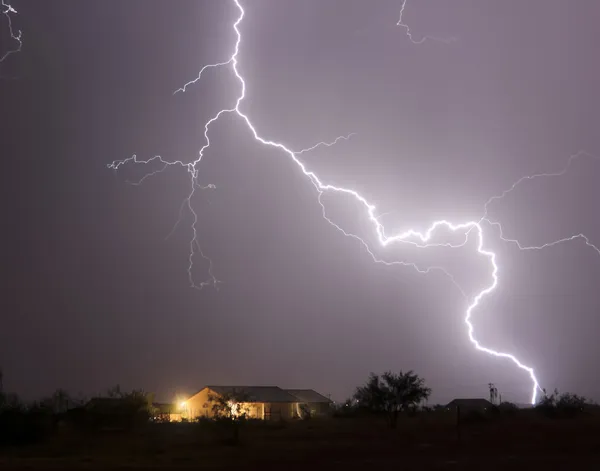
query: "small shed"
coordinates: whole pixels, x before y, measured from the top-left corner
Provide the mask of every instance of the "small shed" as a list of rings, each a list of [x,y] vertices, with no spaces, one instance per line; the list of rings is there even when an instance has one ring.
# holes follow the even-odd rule
[[[495,406],[489,401],[485,399],[481,398],[466,398],[462,399],[455,399],[446,405],[446,409],[455,410],[460,407],[460,413],[469,413],[473,412],[486,413],[492,410]]]

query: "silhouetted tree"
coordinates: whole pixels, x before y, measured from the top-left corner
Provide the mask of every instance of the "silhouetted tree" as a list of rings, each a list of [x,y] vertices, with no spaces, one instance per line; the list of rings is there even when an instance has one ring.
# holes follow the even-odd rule
[[[544,388],[543,392],[544,394],[540,400],[536,405],[536,409],[537,409],[545,413],[546,415],[555,416],[560,412],[571,415],[577,413],[582,412],[588,402],[586,398],[572,393],[566,393],[560,394],[556,388],[550,396]]]
[[[120,385],[117,384],[107,390],[107,397],[112,398],[119,398],[123,397],[124,393],[121,390]]]
[[[71,408],[75,407],[79,405],[69,394],[66,390],[62,389],[58,389],[49,398],[42,400],[40,405],[48,409],[56,414],[62,414]]]
[[[354,397],[358,403],[359,407],[366,408],[374,412],[380,412],[385,414],[391,428],[395,428],[397,424],[397,420],[401,411],[416,407],[419,403],[430,395],[431,389],[425,386],[425,381],[412,371],[404,373],[401,370],[397,375],[389,371],[380,376],[372,373],[364,386],[357,388]]]
[[[586,398],[572,393],[565,393],[560,395],[556,404],[557,408],[565,410],[582,411],[585,406],[587,402]]]
[[[220,394],[209,393],[208,399],[212,405],[213,414],[216,419],[223,419],[223,423],[228,424],[227,426],[231,428],[232,434],[232,444],[239,444],[239,431],[241,423],[246,420],[250,411],[249,406],[250,396],[242,391],[233,391]]]
[[[212,406],[213,415],[217,418],[225,418],[238,421],[247,418],[250,410],[248,404],[250,400],[249,396],[241,391],[235,391],[218,394],[209,393],[208,398]]]
[[[139,426],[146,423],[151,416],[152,410],[152,401],[151,396],[140,390],[136,390],[126,393],[121,391],[120,388],[113,388],[108,397],[99,397],[93,398],[85,405],[85,420],[87,425],[93,429],[114,428],[119,428],[128,429]]]

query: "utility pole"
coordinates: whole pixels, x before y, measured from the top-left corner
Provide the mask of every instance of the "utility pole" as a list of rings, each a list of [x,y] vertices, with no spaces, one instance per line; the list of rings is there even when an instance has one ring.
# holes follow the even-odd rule
[[[495,405],[496,405],[498,395],[498,391],[494,384],[492,383],[488,383],[489,390],[490,396],[490,402]]]

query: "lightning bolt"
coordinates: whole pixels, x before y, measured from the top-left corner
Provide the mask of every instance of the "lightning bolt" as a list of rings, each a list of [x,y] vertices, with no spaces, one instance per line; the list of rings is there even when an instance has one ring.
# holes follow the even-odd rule
[[[2,14],[6,17],[8,24],[9,33],[12,40],[16,41],[18,44],[15,49],[10,49],[1,56],[0,57],[0,63],[6,60],[12,54],[20,52],[22,45],[22,33],[19,29],[16,33],[13,28],[11,14],[17,14],[17,11],[5,0],[1,0],[1,4],[0,4],[3,8]]]
[[[170,161],[157,156],[147,160],[138,160],[135,155],[127,159],[113,162],[107,166],[115,170],[126,164],[157,164],[160,168],[145,175],[137,184],[171,166],[185,168],[191,177],[191,188],[180,209],[180,217],[173,230],[181,220],[184,208],[192,215],[192,227],[193,236],[191,240],[188,270],[190,285],[199,289],[208,285],[217,286],[218,281],[213,274],[213,262],[201,251],[197,229],[198,217],[193,208],[191,201],[197,189],[214,188],[214,184],[202,187],[198,183],[198,167],[206,150],[210,147],[209,130],[212,124],[228,113],[235,115],[245,123],[256,141],[266,146],[278,149],[290,159],[315,188],[324,219],[345,236],[355,239],[363,246],[374,262],[388,266],[408,266],[423,274],[439,271],[446,274],[469,302],[464,317],[469,339],[476,349],[493,356],[509,360],[528,375],[532,383],[531,402],[535,404],[538,391],[542,391],[533,368],[522,363],[513,355],[482,346],[475,337],[472,316],[483,300],[495,290],[499,281],[499,269],[495,253],[485,248],[483,226],[487,224],[501,228],[500,223],[488,219],[488,208],[493,202],[502,199],[524,181],[544,177],[560,176],[565,173],[576,156],[571,158],[566,168],[555,174],[539,174],[521,178],[501,194],[492,197],[484,204],[484,215],[478,220],[456,224],[446,220],[435,221],[424,233],[412,229],[388,236],[379,220],[383,214],[377,215],[376,207],[357,191],[324,182],[300,160],[299,156],[322,146],[330,146],[342,139],[349,139],[351,135],[339,137],[332,142],[321,142],[311,147],[295,152],[281,143],[261,136],[241,106],[246,96],[246,83],[238,68],[238,58],[242,37],[239,27],[246,15],[240,0],[232,0],[240,14],[232,25],[236,39],[232,54],[227,60],[204,66],[196,77],[177,89],[174,94],[185,93],[188,88],[200,80],[204,73],[211,69],[230,67],[241,87],[234,107],[222,109],[206,122],[204,129],[205,142],[194,161],[187,163],[181,160]],[[447,270],[440,266],[421,267],[414,263],[403,261],[385,261],[378,257],[364,239],[343,229],[328,216],[322,198],[327,193],[336,193],[350,197],[361,205],[371,224],[379,245],[384,248],[392,244],[409,244],[418,248],[445,247],[455,248],[464,246],[472,233],[477,235],[477,253],[488,260],[491,267],[491,283],[470,299]],[[194,257],[197,253],[209,263],[209,279],[199,284],[195,282],[192,272]],[[464,241],[458,244],[432,242],[433,237],[439,228],[444,228],[454,233],[464,234]],[[585,238],[586,243],[600,253],[587,237],[580,234],[537,247],[524,247],[515,240],[505,238],[501,233],[501,240],[517,243],[520,249],[527,250],[540,249],[579,238]],[[406,5],[404,0],[398,25],[406,26],[409,39],[417,45],[425,40],[414,41],[407,26],[402,24],[402,14]]]
[[[406,34],[409,39],[413,44],[418,45],[424,43],[428,39],[433,41],[440,42],[448,44],[452,42],[456,41],[456,38],[450,38],[446,39],[432,36],[423,36],[421,39],[417,40],[414,39],[410,28],[407,24],[403,22],[403,16],[405,11],[406,5],[408,0],[403,0],[400,11],[399,15],[399,19],[396,25],[401,27],[405,29]]]

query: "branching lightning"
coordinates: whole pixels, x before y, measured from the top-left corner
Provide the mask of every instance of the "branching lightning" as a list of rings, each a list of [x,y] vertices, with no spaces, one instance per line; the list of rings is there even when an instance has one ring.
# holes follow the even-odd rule
[[[15,33],[12,22],[11,14],[16,14],[17,12],[6,0],[2,0],[0,5],[3,9],[2,13],[6,18],[8,24],[9,34],[11,39],[17,43],[16,47],[5,52],[0,51],[0,64],[4,61],[11,55],[20,52],[22,45],[22,32],[19,30]]]
[[[187,163],[180,160],[168,161],[159,156],[139,161],[135,155],[127,159],[113,162],[107,166],[116,170],[125,164],[157,164],[159,169],[149,173],[134,184],[140,184],[146,179],[172,166],[185,168],[191,176],[190,192],[183,202],[180,211],[180,217],[173,230],[181,219],[185,207],[192,216],[192,238],[190,242],[188,273],[191,287],[200,288],[209,285],[215,286],[219,283],[213,273],[213,262],[201,251],[197,229],[198,217],[193,208],[191,201],[197,189],[214,188],[214,185],[202,186],[198,185],[198,168],[205,151],[210,147],[209,130],[212,124],[225,114],[234,114],[245,123],[256,141],[265,146],[277,148],[289,158],[315,188],[324,219],[344,235],[358,241],[376,263],[392,266],[398,265],[411,267],[423,274],[438,270],[447,275],[468,301],[464,319],[469,339],[476,349],[494,356],[507,359],[526,372],[532,383],[531,402],[535,404],[538,391],[542,391],[533,368],[522,363],[512,354],[497,351],[481,345],[475,337],[472,315],[486,297],[495,290],[499,281],[499,269],[495,253],[485,248],[484,237],[484,225],[499,226],[502,240],[517,244],[521,250],[537,250],[580,238],[600,254],[600,250],[590,242],[586,236],[579,234],[536,247],[524,247],[516,240],[504,238],[500,223],[488,219],[488,208],[490,204],[501,199],[526,180],[563,175],[578,156],[572,156],[564,170],[555,174],[539,174],[521,178],[508,189],[487,201],[484,206],[484,215],[478,220],[456,224],[446,220],[435,221],[424,233],[412,229],[393,235],[386,235],[384,227],[380,222],[381,214],[377,215],[376,207],[357,191],[324,182],[300,160],[299,156],[322,146],[330,146],[342,139],[349,139],[352,135],[338,137],[332,142],[321,142],[311,147],[295,152],[281,143],[267,139],[258,132],[249,117],[240,109],[246,95],[246,83],[238,68],[238,57],[242,39],[240,29],[245,13],[240,0],[232,0],[240,14],[232,25],[236,38],[232,54],[227,60],[204,66],[196,77],[173,93],[184,93],[210,69],[230,67],[239,83],[240,90],[234,107],[220,110],[204,126],[204,143],[195,161]],[[343,229],[328,216],[322,198],[325,193],[336,193],[350,197],[360,204],[372,226],[379,245],[383,248],[396,243],[410,244],[418,248],[445,247],[457,248],[465,245],[471,233],[477,235],[477,253],[488,261],[491,267],[491,280],[488,286],[470,299],[444,267],[421,267],[414,263],[402,261],[385,261],[379,258],[364,239]],[[192,273],[194,257],[197,253],[209,263],[209,280],[196,284]],[[465,234],[464,242],[457,244],[432,242],[432,238],[439,228],[445,228],[455,233]],[[422,43],[427,37],[417,41],[413,40],[409,27],[402,23],[402,14],[407,3],[403,1],[398,24],[406,28],[409,39],[416,44]]]
[[[293,152],[296,156],[313,151],[320,147],[331,147],[338,143],[341,140],[348,140],[357,133],[351,133],[346,136],[341,136],[337,137],[334,141],[330,142],[320,142],[308,148],[303,149],[299,151],[295,151]]]
[[[498,228],[501,240],[514,244],[521,250],[539,250],[555,246],[561,243],[572,241],[579,239],[583,240],[585,244],[594,250],[600,255],[600,250],[596,245],[592,244],[587,236],[581,233],[576,234],[537,246],[526,246],[521,244],[518,240],[505,237],[503,229],[500,223],[492,220],[488,217],[488,207],[495,201],[500,200],[516,189],[516,187],[527,181],[532,181],[541,178],[561,177],[567,173],[575,161],[581,158],[585,157],[596,160],[600,160],[599,157],[584,151],[580,151],[570,157],[562,170],[552,173],[541,173],[522,177],[516,181],[513,185],[498,195],[493,196],[486,202],[484,207],[485,211],[481,220],[486,221],[491,225]]]
[[[410,28],[407,24],[403,22],[403,16],[405,12],[406,5],[408,0],[403,0],[400,11],[398,21],[396,25],[401,27],[405,29],[406,34],[409,39],[413,44],[418,45],[423,43],[428,39],[433,41],[440,42],[448,44],[455,41],[455,38],[450,38],[446,39],[432,36],[423,36],[420,40],[415,40],[412,33]]]

